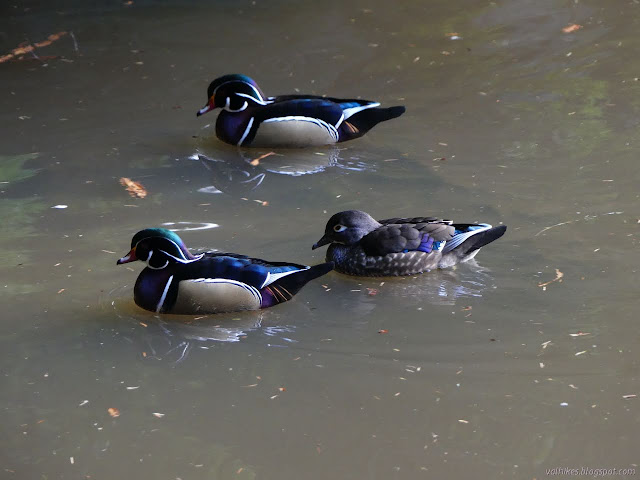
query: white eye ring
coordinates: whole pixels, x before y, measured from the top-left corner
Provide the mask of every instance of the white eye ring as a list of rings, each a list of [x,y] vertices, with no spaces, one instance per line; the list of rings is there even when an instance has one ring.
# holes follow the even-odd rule
[[[344,231],[348,228],[347,227],[343,225],[338,224],[334,226],[333,229],[336,233],[339,233]]]

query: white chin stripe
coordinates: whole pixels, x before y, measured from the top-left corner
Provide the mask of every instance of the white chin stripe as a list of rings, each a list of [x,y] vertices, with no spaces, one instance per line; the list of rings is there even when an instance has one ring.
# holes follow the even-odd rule
[[[163,269],[168,266],[169,262],[169,260],[167,260],[165,264],[163,266],[159,267],[154,267],[150,264],[150,260],[153,254],[153,250],[151,250],[150,249],[149,254],[146,260],[147,267],[154,270],[159,270]]]
[[[226,103],[224,109],[230,113],[234,113],[239,112],[245,110],[248,106],[248,104],[246,100],[243,105],[238,109],[237,110],[231,109],[230,104],[230,97],[226,97]]]

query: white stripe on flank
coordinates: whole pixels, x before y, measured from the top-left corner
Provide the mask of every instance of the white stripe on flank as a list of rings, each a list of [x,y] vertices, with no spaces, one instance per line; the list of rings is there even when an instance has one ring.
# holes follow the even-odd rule
[[[159,313],[162,307],[164,302],[165,302],[168,291],[173,279],[173,275],[171,275],[165,287],[162,295],[158,304],[157,305],[156,309],[156,313]]]
[[[256,299],[260,304],[262,301],[262,297],[258,289],[248,284],[238,281],[229,279],[221,278],[198,278],[196,279],[187,280],[190,282],[199,283],[221,283],[230,284],[242,287],[252,293]]]
[[[345,120],[345,117],[344,112],[343,112],[340,119],[339,120],[335,125],[335,128],[338,129],[343,121]]]
[[[268,119],[263,121],[263,123],[279,122],[294,121],[302,121],[314,123],[327,129],[332,138],[337,142],[339,138],[339,135],[336,128],[323,120],[315,118],[302,116],[286,116],[282,117],[276,117]]]
[[[380,106],[380,102],[375,102],[373,103],[356,107],[353,107],[345,109],[343,111],[345,118],[346,119],[351,118],[350,117],[359,112],[367,109],[376,107]]]
[[[245,140],[249,133],[251,129],[254,120],[253,116],[249,121],[246,129],[244,133],[239,141],[237,145],[240,146],[241,146],[244,140]]]

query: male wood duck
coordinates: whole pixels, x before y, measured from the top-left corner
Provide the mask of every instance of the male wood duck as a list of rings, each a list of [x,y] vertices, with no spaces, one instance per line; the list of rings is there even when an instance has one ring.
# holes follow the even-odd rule
[[[310,267],[286,262],[271,262],[232,253],[215,253],[209,252],[196,255],[191,254],[177,234],[163,228],[151,228],[140,231],[133,236],[130,253],[116,261],[118,265],[140,260],[148,265],[140,274],[134,288],[134,302],[142,308],[159,313],[194,314],[205,314],[265,308],[290,300],[307,282],[325,274],[333,269],[333,263],[329,262]]]
[[[332,144],[361,137],[378,123],[398,117],[405,112],[405,107],[399,106],[379,108],[380,102],[354,99],[344,99],[307,95],[286,95],[274,97],[266,97],[253,79],[243,75],[231,74],[216,79],[209,85],[207,95],[208,103],[196,113],[198,117],[216,108],[222,108],[216,123],[216,135],[220,140],[233,145],[248,147],[305,147]]]
[[[493,227],[488,224],[453,223],[449,220],[444,220],[433,217],[395,218],[376,221],[367,213],[356,210],[348,210],[333,215],[327,223],[324,236],[312,247],[313,249],[329,244],[326,259],[335,263],[335,269],[342,273],[359,276],[397,276],[412,275],[438,268],[446,268],[473,258],[483,246],[501,237],[507,229],[504,225]]]

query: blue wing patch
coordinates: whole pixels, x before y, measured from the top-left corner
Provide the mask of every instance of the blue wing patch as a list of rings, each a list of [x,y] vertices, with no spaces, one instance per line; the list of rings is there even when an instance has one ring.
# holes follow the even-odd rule
[[[426,253],[430,253],[433,251],[434,247],[434,239],[427,234],[424,234],[421,241],[420,245],[416,249],[417,251],[421,251]]]

